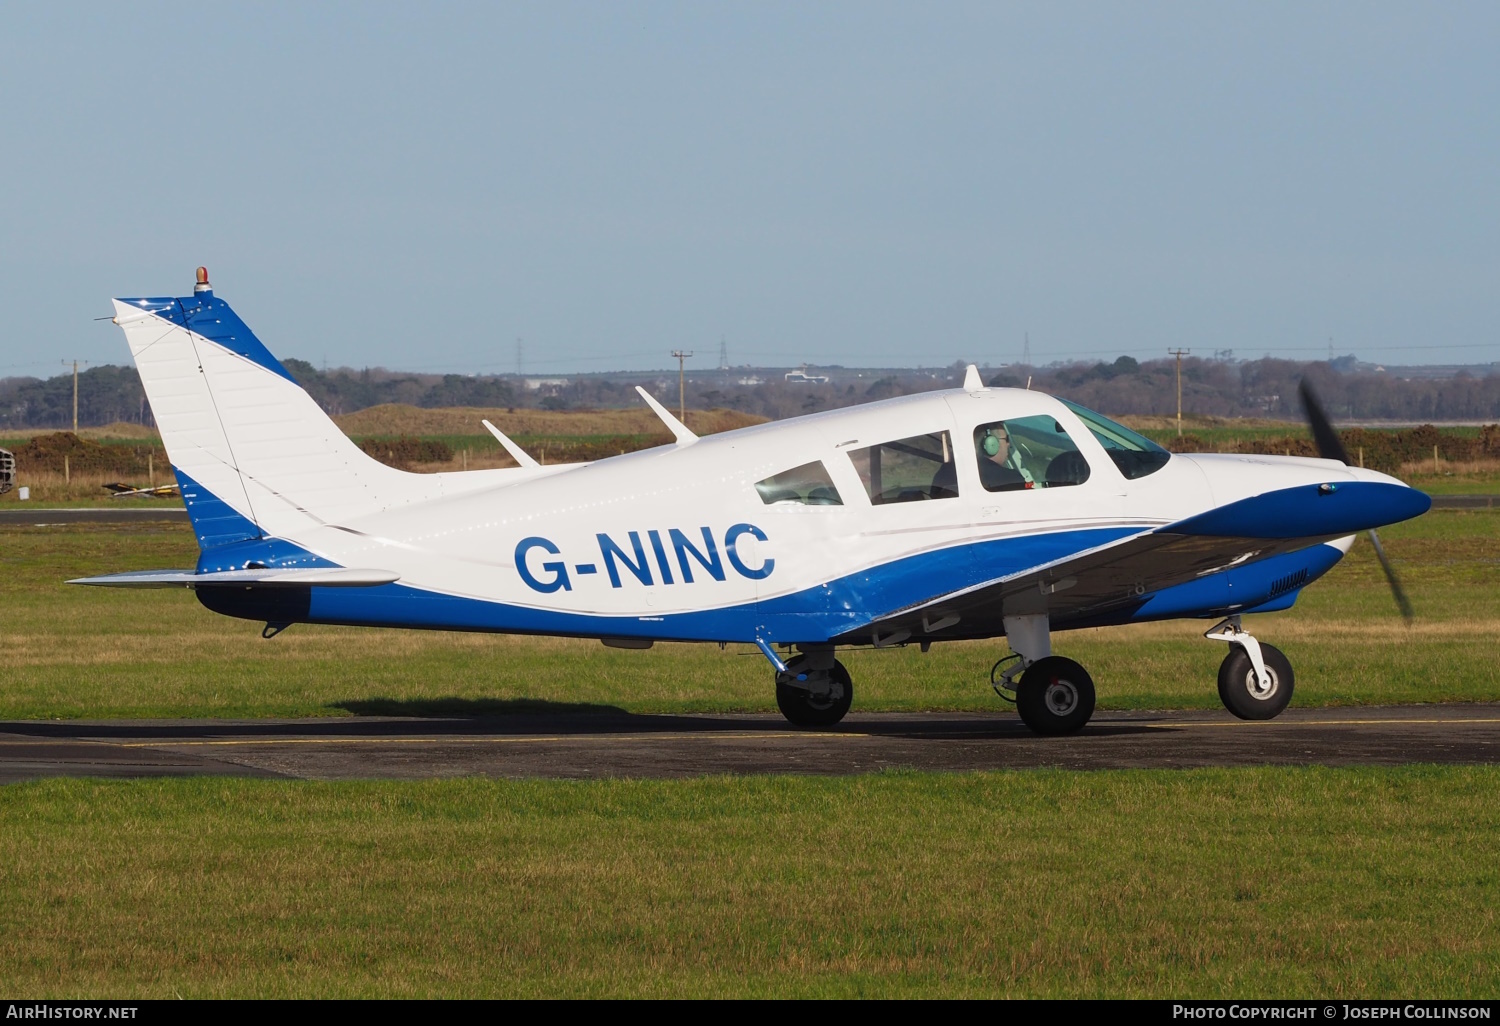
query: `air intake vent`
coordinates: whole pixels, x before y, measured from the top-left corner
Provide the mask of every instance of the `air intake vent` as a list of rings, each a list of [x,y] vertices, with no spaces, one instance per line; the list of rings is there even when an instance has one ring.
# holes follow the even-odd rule
[[[1284,576],[1271,583],[1270,598],[1278,597],[1305,584],[1308,576],[1308,572],[1305,568]]]

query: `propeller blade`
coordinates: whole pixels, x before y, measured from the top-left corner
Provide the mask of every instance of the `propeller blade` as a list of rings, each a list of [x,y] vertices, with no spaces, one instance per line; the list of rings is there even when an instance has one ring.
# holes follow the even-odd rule
[[[1319,454],[1324,458],[1337,460],[1347,465],[1350,461],[1347,452],[1315,392],[1307,379],[1303,378],[1299,385],[1299,393],[1303,403]]]
[[[1409,627],[1414,619],[1414,610],[1386,554],[1375,530],[1371,529],[1369,534],[1374,550],[1390,585],[1395,600],[1406,623]]]
[[[1349,460],[1347,452],[1309,381],[1305,378],[1299,383],[1299,391],[1318,452],[1323,458],[1336,460],[1348,465]],[[1375,530],[1371,529],[1368,533],[1377,557],[1384,572],[1402,616],[1408,626],[1414,622],[1414,610],[1379,539]]]

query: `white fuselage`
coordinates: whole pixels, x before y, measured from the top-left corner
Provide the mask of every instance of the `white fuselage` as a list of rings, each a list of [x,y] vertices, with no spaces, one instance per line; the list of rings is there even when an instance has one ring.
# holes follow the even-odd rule
[[[568,613],[646,618],[760,602],[817,588],[830,580],[963,543],[1096,528],[1148,530],[1236,500],[1295,485],[1346,479],[1389,482],[1393,479],[1326,460],[1238,455],[1177,455],[1154,474],[1131,481],[1121,474],[1093,436],[1065,405],[1042,393],[998,388],[927,393],[709,436],[685,446],[667,446],[573,467],[494,472],[495,483],[458,496],[430,500],[340,523],[282,531],[282,536],[343,566],[380,566],[399,573],[403,584],[459,597]],[[992,492],[983,489],[970,436],[978,423],[1046,413],[1061,423],[1090,464],[1086,482],[1069,488]],[[947,430],[957,453],[958,497],[873,506],[847,453],[873,443]],[[844,503],[836,506],[762,502],[754,482],[813,460],[823,461]],[[705,527],[722,557],[722,580],[703,570],[701,559],[686,560],[694,580],[686,582],[671,532],[676,529],[703,553]],[[525,575],[517,566],[517,547],[526,539],[546,540],[521,552]],[[745,530],[726,537],[738,524],[756,527],[765,540]]]

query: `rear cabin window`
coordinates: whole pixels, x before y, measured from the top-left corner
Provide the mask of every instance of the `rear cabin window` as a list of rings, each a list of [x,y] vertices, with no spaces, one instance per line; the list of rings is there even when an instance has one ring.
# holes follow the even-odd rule
[[[1064,428],[1053,417],[1040,415],[984,424],[975,429],[974,438],[980,480],[985,489],[993,492],[1081,485],[1091,474],[1088,464]]]
[[[957,480],[952,443],[948,432],[944,431],[887,442],[852,451],[848,454],[873,505],[958,497]]]
[[[785,502],[809,505],[842,505],[842,500],[824,464],[820,460],[791,469],[757,482],[755,487],[763,502],[769,504]]]

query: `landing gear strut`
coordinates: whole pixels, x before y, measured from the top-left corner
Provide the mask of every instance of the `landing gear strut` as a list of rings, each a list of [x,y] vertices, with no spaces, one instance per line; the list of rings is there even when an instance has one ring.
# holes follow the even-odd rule
[[[1218,671],[1218,690],[1222,702],[1233,715],[1246,720],[1270,720],[1284,710],[1291,700],[1295,681],[1291,664],[1279,649],[1259,641],[1243,629],[1240,617],[1236,615],[1228,618],[1204,634],[1206,639],[1229,642],[1230,649]]]
[[[1017,661],[997,675],[992,671],[991,680],[998,693],[1002,689],[1015,691],[1017,710],[1028,727],[1041,735],[1060,735],[1074,733],[1088,722],[1095,708],[1095,689],[1091,677],[1081,665],[1073,660],[1051,654],[1049,621],[1046,615],[1032,615],[1005,617],[1004,623],[1007,639],[1016,654],[1000,662]]]
[[[853,696],[852,679],[844,665],[835,659],[831,648],[825,651],[815,650],[787,661],[785,671],[778,671],[776,677],[776,698],[780,712],[795,726],[807,728],[825,728],[837,724],[849,710]]]

